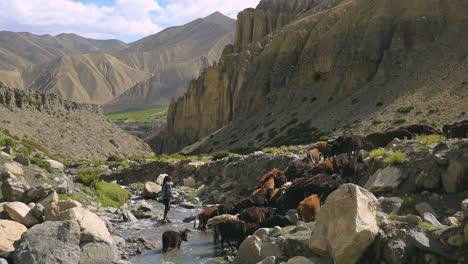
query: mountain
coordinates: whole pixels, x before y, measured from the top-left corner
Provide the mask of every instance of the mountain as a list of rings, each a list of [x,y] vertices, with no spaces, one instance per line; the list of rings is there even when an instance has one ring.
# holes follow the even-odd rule
[[[124,92],[130,87],[151,77],[150,73],[144,72],[130,67],[111,55],[105,54],[73,54],[56,58],[49,62],[35,66],[29,70],[23,73],[23,79],[25,83],[25,87],[30,90],[36,90],[55,93],[69,100],[82,103],[87,103],[104,104],[110,101]]]
[[[465,70],[468,66],[468,36],[462,34],[468,25],[468,2],[455,1],[448,6],[434,0],[391,0],[387,1],[367,0],[320,1],[304,0],[262,0],[257,9],[248,9],[238,15],[235,45],[225,47],[222,58],[190,84],[187,93],[171,104],[168,115],[168,130],[151,140],[152,148],[158,152],[176,152],[192,144],[185,152],[210,152],[220,150],[247,149],[312,142],[322,136],[332,136],[341,132],[363,134],[392,128],[404,123],[425,123],[436,125],[466,118],[468,93]]]
[[[128,47],[112,54],[130,66],[155,74],[152,78],[133,87],[112,102],[111,104],[122,108],[127,108],[137,105],[166,105],[170,103],[172,97],[177,97],[183,95],[190,80],[198,76],[202,70],[220,57],[224,46],[233,42],[235,29],[235,20],[216,12],[204,18],[198,19],[182,26],[172,27],[128,45]]]
[[[54,58],[68,54],[81,53],[102,53],[118,47],[124,47],[126,44],[118,40],[95,40],[86,38],[73,34],[61,34],[57,36],[43,35],[37,35],[29,33],[19,32],[0,31],[0,70],[20,71],[25,69],[29,66],[44,63]]]

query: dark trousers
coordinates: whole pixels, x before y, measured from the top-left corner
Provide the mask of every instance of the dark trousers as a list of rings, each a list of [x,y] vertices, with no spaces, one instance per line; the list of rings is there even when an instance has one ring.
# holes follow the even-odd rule
[[[164,214],[164,218],[165,220],[170,209],[170,203],[171,199],[163,199],[162,201],[165,207]]]

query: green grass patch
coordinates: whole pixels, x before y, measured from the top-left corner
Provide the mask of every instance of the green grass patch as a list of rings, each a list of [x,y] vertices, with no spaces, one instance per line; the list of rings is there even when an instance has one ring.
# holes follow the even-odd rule
[[[30,160],[32,164],[34,164],[40,167],[41,168],[46,170],[47,172],[52,173],[53,171],[51,164],[45,160],[39,157],[32,157]]]
[[[403,163],[406,158],[406,154],[400,151],[397,151],[384,158],[384,163],[386,164],[395,165],[399,165],[399,164]]]
[[[84,169],[79,171],[78,174],[78,181],[86,185],[91,186],[95,186],[99,180],[100,174],[104,172],[102,169],[92,168],[88,168],[90,169]]]
[[[387,149],[383,148],[378,148],[380,149],[376,149],[372,151],[371,151],[369,155],[371,159],[374,159],[378,157],[382,157],[386,155],[385,154],[389,151]]]
[[[446,138],[442,135],[418,135],[414,138],[417,140],[421,142],[421,144],[425,145],[429,145],[442,142],[446,140]]]
[[[114,112],[108,113],[104,115],[113,122],[136,123],[147,123],[166,122],[168,107],[163,107],[161,108],[155,108],[142,110],[140,109],[131,109]]]
[[[442,227],[431,224],[427,222],[424,222],[424,221],[420,223],[419,226],[425,228],[440,228]]]
[[[101,203],[103,207],[113,207],[118,208],[122,206],[131,196],[130,192],[124,189],[120,185],[109,183],[104,181],[100,181],[95,184],[96,189],[97,201]]]
[[[230,156],[230,153],[226,151],[222,151],[215,153],[212,158],[213,162],[214,161],[220,160],[226,157]]]
[[[79,199],[76,193],[71,193],[73,194],[58,194],[59,198],[59,200],[67,200],[71,199],[72,200],[79,201]]]
[[[397,112],[401,113],[405,113],[405,114],[409,113],[415,109],[415,106],[411,105],[407,105],[409,106],[403,106],[397,109]]]
[[[28,148],[22,147],[16,150],[17,152],[22,154],[27,157],[31,156],[32,153]]]
[[[16,141],[14,139],[8,138],[0,138],[0,147],[16,147]]]
[[[281,153],[283,152],[282,148],[273,147],[270,147],[262,149],[262,152],[266,153],[270,153],[275,154]]]
[[[323,141],[327,142],[331,139],[327,136],[322,136],[318,139],[321,141]]]
[[[402,118],[398,119],[397,119],[392,122],[395,124],[402,124],[407,122],[407,120]]]

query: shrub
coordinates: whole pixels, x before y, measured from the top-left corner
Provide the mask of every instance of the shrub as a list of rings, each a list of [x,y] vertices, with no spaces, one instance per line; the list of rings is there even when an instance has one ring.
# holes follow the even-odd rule
[[[94,168],[90,168],[88,169],[84,169],[79,171],[78,174],[78,181],[86,185],[90,186],[94,186],[98,183],[100,174],[104,171],[103,170]]]
[[[271,147],[267,148],[262,149],[262,152],[275,154],[280,153],[282,153],[283,152],[281,148]]]
[[[17,152],[22,154],[27,157],[28,157],[32,154],[30,150],[24,147],[22,147],[18,149]]]
[[[328,142],[330,139],[328,136],[322,136],[318,139],[321,141],[325,141]]]
[[[225,151],[221,151],[216,153],[215,153],[213,157],[212,158],[213,161],[216,161],[224,158],[229,156],[230,154],[229,152]]]
[[[15,147],[16,145],[16,141],[10,138],[2,138],[4,139],[0,139],[0,146],[11,147]]]
[[[412,105],[407,105],[409,106],[403,106],[397,109],[397,112],[402,113],[409,113],[416,108]]]
[[[375,150],[374,150],[370,152],[370,158],[374,159],[375,158],[382,156],[384,156],[388,151],[388,150],[384,148],[380,148]]]
[[[426,222],[425,223],[424,221],[420,223],[419,226],[425,228],[441,228],[441,227],[434,225],[430,223]]]
[[[384,122],[380,119],[373,119],[372,123],[373,125],[377,125],[382,123]]]
[[[120,185],[109,183],[104,181],[100,181],[96,183],[96,194],[100,203],[101,203],[103,207],[113,207],[118,208],[122,206],[131,196],[130,192],[124,189]]]
[[[52,167],[49,162],[48,162],[41,158],[37,156],[34,157],[30,159],[31,163],[36,165],[40,167],[41,168],[45,169],[47,172],[52,173],[53,171]]]
[[[429,145],[442,142],[443,141],[445,141],[445,137],[442,135],[418,135],[414,138],[417,140],[421,142],[421,144],[425,145]]]
[[[112,156],[108,157],[108,162],[124,162],[126,159],[117,155],[110,155]]]
[[[384,159],[384,163],[386,164],[397,165],[403,163],[403,162],[406,158],[406,154],[400,151],[396,151]]]
[[[72,200],[79,201],[79,199],[77,195],[75,194],[77,193],[73,193],[71,194],[58,194],[59,200],[67,200],[71,199]]]

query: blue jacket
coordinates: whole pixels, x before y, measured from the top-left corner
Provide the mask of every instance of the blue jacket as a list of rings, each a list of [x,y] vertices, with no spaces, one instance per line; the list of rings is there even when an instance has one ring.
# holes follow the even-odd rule
[[[162,199],[173,199],[173,189],[172,184],[166,183],[162,185]]]

